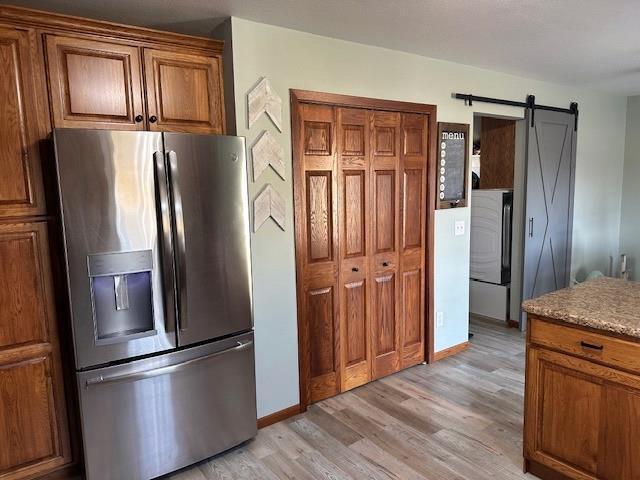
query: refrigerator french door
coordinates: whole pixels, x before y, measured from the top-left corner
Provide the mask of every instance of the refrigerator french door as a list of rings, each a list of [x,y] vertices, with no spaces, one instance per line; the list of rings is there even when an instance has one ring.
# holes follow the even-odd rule
[[[159,476],[213,455],[255,435],[256,427],[255,386],[247,177],[244,139],[238,137],[77,129],[55,129],[54,136],[72,325],[87,479],[146,479]]]
[[[502,190],[494,189],[482,190],[478,189],[472,191],[471,220],[470,236],[471,240],[470,251],[470,279],[501,285],[508,284],[511,280],[512,228],[512,216],[513,194],[512,190]]]
[[[176,273],[178,297],[178,344],[182,346],[196,343],[208,338],[214,338],[251,328],[251,288],[246,165],[244,158],[244,140],[238,137],[218,137],[226,141],[211,142],[211,136],[164,133],[164,144],[169,170],[170,189],[174,207]],[[212,158],[226,160],[212,162]]]

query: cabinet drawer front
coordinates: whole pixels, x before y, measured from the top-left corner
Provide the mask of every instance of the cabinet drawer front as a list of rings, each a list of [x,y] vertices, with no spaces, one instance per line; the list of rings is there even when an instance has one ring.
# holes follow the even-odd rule
[[[621,339],[566,326],[548,322],[532,317],[530,323],[530,342],[536,344],[600,362],[616,367],[635,372],[640,372],[640,344]]]

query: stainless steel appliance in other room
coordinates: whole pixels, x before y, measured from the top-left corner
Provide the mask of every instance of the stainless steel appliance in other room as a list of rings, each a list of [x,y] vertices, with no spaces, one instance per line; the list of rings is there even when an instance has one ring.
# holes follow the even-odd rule
[[[54,135],[80,407],[87,480],[151,479],[204,459],[247,440],[256,434],[256,412],[247,179],[244,139],[238,137],[74,129],[56,129]]]
[[[471,193],[470,266],[470,311],[472,313],[507,321],[510,317],[509,306],[510,302],[512,239],[512,219],[513,191],[497,189],[475,189]]]

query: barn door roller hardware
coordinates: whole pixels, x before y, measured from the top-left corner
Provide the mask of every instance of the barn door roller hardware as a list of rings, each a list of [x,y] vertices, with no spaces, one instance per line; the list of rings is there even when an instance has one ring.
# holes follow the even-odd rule
[[[577,132],[579,110],[578,109],[578,103],[572,101],[569,108],[565,108],[536,104],[534,95],[528,95],[525,102],[516,101],[480,96],[469,94],[455,93],[454,98],[464,100],[466,105],[472,106],[474,101],[479,102],[496,104],[510,106],[519,107],[530,110],[531,120],[531,126],[533,127],[535,123],[535,110],[543,110],[567,113],[575,116],[574,129]]]

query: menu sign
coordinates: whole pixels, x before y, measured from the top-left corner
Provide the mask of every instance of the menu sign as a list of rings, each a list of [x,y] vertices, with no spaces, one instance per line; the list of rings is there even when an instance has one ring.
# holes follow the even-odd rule
[[[468,144],[469,124],[444,123],[440,122],[438,126],[438,135],[439,149],[437,170],[438,174],[438,188],[437,192],[439,208],[453,208],[466,206],[468,167]]]

